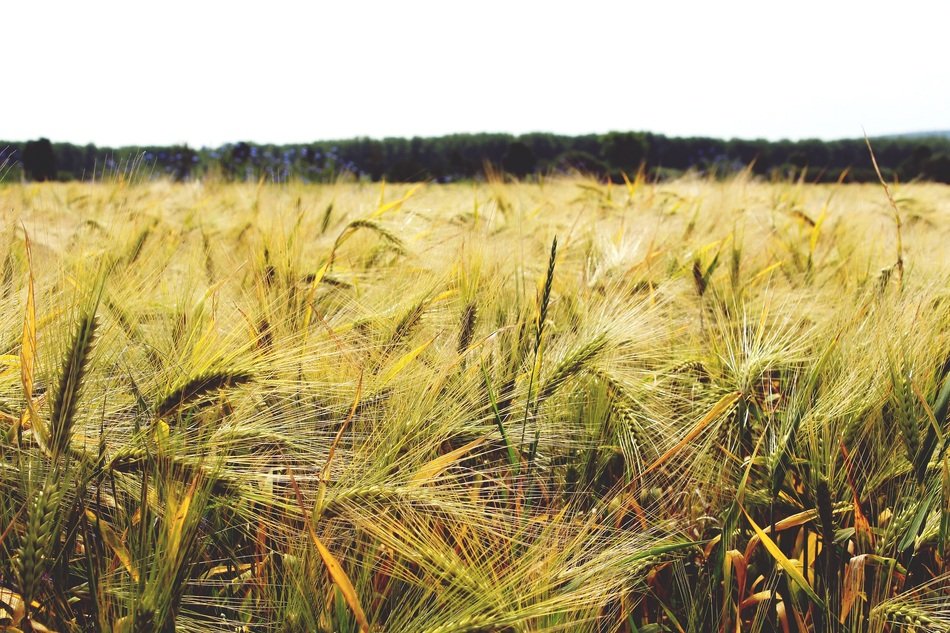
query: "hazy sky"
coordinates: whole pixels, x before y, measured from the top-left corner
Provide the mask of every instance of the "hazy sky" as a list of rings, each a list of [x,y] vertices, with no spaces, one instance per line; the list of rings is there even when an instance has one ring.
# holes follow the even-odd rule
[[[198,146],[242,140],[282,143],[357,136],[424,136],[477,131],[585,133],[622,129],[647,130],[666,134],[780,138],[861,136],[863,127],[871,134],[950,128],[950,3],[937,0],[894,3],[821,1],[693,2],[604,2],[446,1],[332,2],[165,0],[158,2],[52,2],[21,0],[3,4],[0,140],[22,140],[42,136],[61,141],[115,145],[187,143]]]

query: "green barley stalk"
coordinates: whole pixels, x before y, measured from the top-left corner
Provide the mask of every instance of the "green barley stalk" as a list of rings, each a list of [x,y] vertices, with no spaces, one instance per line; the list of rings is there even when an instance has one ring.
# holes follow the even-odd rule
[[[529,411],[531,404],[534,384],[538,368],[542,338],[547,315],[553,282],[557,251],[557,239],[556,235],[553,239],[549,257],[548,267],[539,307],[538,319],[536,325],[536,331],[534,351],[534,360],[530,376],[519,446],[523,447]]]
[[[933,411],[933,419],[928,420],[927,431],[914,460],[914,471],[919,484],[923,484],[929,464],[933,456],[939,440],[939,436],[946,421],[950,410],[950,370],[943,376],[943,384],[934,402]],[[937,456],[945,450],[947,445],[946,440]]]

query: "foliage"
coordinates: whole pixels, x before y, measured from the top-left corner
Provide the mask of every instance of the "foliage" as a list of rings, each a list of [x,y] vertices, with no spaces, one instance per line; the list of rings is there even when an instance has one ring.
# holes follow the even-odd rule
[[[812,182],[877,182],[863,139],[779,141],[702,138],[673,138],[651,133],[613,132],[572,137],[541,132],[514,136],[506,134],[459,134],[433,138],[361,138],[279,146],[238,142],[217,148],[161,147],[100,148],[59,143],[52,144],[52,165],[24,170],[27,180],[85,180],[115,176],[158,177],[180,180],[218,178],[230,181],[272,181],[333,182],[345,173],[369,181],[412,182],[427,180],[443,182],[486,178],[486,164],[490,171],[501,169],[516,178],[582,173],[619,184],[643,167],[650,179],[667,179],[688,171],[724,177],[747,171],[770,180],[803,179]],[[918,179],[950,183],[950,138],[935,136],[874,138],[874,146],[882,164],[892,166],[884,175],[904,181]],[[27,164],[27,145],[0,142],[11,162]]]

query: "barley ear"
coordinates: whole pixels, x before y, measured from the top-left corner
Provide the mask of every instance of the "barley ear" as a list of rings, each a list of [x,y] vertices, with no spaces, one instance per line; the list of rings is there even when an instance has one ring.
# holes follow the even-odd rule
[[[170,390],[155,407],[154,412],[156,418],[165,418],[188,407],[197,403],[208,396],[220,390],[249,382],[252,378],[250,373],[239,371],[220,370],[193,376]]]
[[[553,281],[557,251],[557,237],[553,237],[546,277],[540,303],[536,330],[535,349],[536,353],[540,348],[543,331],[547,316]]]
[[[37,495],[29,507],[26,533],[19,549],[16,569],[20,586],[20,592],[28,612],[39,587],[39,582],[46,570],[51,557],[50,546],[56,530],[56,512],[59,504],[60,494],[56,486],[47,484]]]
[[[50,449],[54,460],[68,449],[75,420],[77,406],[88,370],[98,327],[98,321],[95,311],[97,306],[93,306],[80,316],[71,344],[66,354],[55,395],[51,416],[50,433]]]

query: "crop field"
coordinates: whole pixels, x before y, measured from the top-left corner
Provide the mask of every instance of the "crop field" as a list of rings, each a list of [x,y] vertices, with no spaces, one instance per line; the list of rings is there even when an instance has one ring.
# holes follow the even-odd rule
[[[834,185],[758,181],[747,174],[726,180],[687,178],[657,185],[637,178],[617,186],[573,176],[531,183],[385,185],[342,181],[327,185],[131,182],[1,185],[0,201],[0,631],[523,633],[533,632],[950,631],[950,250],[950,187],[930,184]]]

